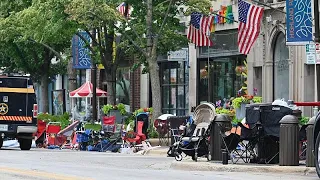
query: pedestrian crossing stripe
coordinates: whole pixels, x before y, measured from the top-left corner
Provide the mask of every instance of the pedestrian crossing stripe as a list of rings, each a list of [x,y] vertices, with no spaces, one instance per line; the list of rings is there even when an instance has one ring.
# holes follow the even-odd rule
[[[0,121],[6,120],[7,121],[32,121],[32,117],[22,116],[0,116]]]

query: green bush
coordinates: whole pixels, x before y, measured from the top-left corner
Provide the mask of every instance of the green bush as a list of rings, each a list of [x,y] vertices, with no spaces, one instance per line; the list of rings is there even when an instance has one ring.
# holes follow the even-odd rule
[[[159,136],[158,132],[153,128],[150,130],[149,130],[148,134],[148,138],[158,138]]]
[[[299,124],[302,125],[306,125],[308,122],[310,118],[305,116],[301,116],[303,117],[299,118]]]
[[[69,118],[69,113],[66,112],[62,115],[54,115],[42,113],[38,114],[37,118],[38,120],[42,120],[46,122],[46,123],[53,122],[57,122],[61,124],[61,129],[63,129],[67,127],[70,123]]]

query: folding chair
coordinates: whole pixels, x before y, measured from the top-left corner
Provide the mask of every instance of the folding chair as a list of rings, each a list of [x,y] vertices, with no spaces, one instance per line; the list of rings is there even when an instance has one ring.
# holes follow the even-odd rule
[[[238,125],[241,129],[240,142],[239,141],[240,149],[236,149],[237,153],[239,156],[237,161],[234,162],[236,162],[240,159],[242,159],[245,163],[254,162],[257,160],[257,151],[256,147],[259,141],[259,135],[260,137],[259,130],[259,126],[257,125],[255,125],[250,128],[250,126],[248,126],[248,127],[243,124],[239,122]]]
[[[222,126],[220,123],[217,123],[218,126],[220,130],[219,132],[223,143],[221,144],[221,148],[223,151],[227,151],[228,154],[232,162],[233,163],[237,163],[234,160],[236,156],[241,157],[242,153],[239,153],[237,150],[238,145],[240,142],[240,135],[236,133],[238,131],[236,130],[233,132],[230,131],[230,128]],[[230,123],[231,125],[231,122]]]
[[[263,133],[262,132],[261,137],[259,140],[259,146],[260,146],[258,150],[260,162],[258,163],[264,163],[268,164],[270,163],[275,164],[279,163],[279,147],[280,125],[280,120],[286,115],[292,114],[293,113],[292,109],[291,109],[287,107],[276,105],[267,105],[265,106],[261,106],[261,122]]]
[[[115,126],[116,118],[115,116],[106,116],[104,117],[103,118],[103,128],[104,134],[105,132],[108,137],[109,137],[114,134],[114,133],[116,129],[116,124]]]
[[[304,125],[300,128],[299,133],[299,139],[300,143],[298,144],[300,144],[299,151],[299,159],[301,160],[305,160],[306,158],[307,142],[307,138],[306,131],[307,125]]]

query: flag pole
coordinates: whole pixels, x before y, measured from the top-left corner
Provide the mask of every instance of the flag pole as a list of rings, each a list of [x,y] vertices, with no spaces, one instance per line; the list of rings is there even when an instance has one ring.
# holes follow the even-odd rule
[[[209,43],[208,41],[208,47],[207,45],[208,49],[208,57],[207,61],[208,71],[208,102],[210,102],[210,50],[209,46],[210,48]],[[210,41],[209,37],[208,40]]]
[[[313,5],[314,24],[315,28],[314,32],[315,52],[315,62],[314,69],[315,73],[314,78],[314,86],[315,98],[315,102],[318,102],[318,95],[317,78],[317,43],[319,43],[319,36],[320,32],[319,25],[319,0],[314,0]],[[314,110],[314,116],[316,116],[318,112],[318,106],[315,106],[313,110]]]
[[[317,102],[318,102],[318,98],[317,85],[317,43],[315,43],[315,58],[314,71],[315,75],[314,76],[314,94],[315,92],[314,99],[315,97],[314,101]],[[314,112],[314,116],[316,116],[318,112],[318,107],[316,106],[313,108]]]

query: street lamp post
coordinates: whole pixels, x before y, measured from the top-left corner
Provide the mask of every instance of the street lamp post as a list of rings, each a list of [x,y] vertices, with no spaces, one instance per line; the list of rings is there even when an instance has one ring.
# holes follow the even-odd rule
[[[319,20],[319,2],[318,0],[314,0],[314,4],[313,8],[314,12],[314,26],[315,24],[314,34],[315,50],[316,52],[317,43],[319,43],[320,41],[319,37],[320,33]],[[315,52],[315,56],[314,75],[314,80],[315,86],[314,84],[315,98],[315,102],[318,102],[318,96],[317,79],[317,57]],[[318,111],[318,107],[316,105],[314,108],[314,115],[316,116]]]
[[[92,74],[91,76],[92,82],[92,87],[93,85],[92,89],[93,93],[92,91],[92,123],[94,123],[97,119],[97,98],[96,94],[97,84],[97,67],[95,63],[94,63],[91,70]]]

